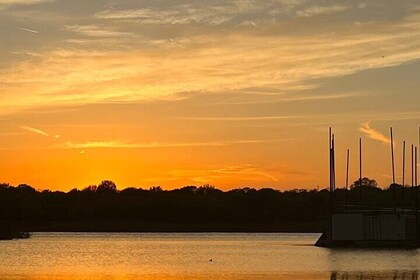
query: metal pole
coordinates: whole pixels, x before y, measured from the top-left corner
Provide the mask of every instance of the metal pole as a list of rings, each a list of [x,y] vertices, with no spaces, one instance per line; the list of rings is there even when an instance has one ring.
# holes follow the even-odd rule
[[[417,147],[418,146],[414,147],[414,185],[416,188],[417,190]]]
[[[417,147],[414,147],[414,152],[413,174],[413,180],[412,180],[414,191],[414,204],[416,216],[417,218],[417,210],[418,206],[417,199],[417,192],[418,187],[417,180],[417,164],[418,160],[417,155]]]
[[[391,155],[392,173],[392,179],[393,197],[394,211],[396,211],[396,194],[395,177],[395,168],[394,151],[394,147],[393,134],[393,130],[391,126],[390,131],[391,151]]]
[[[418,215],[418,194],[417,177],[417,158],[416,161],[416,175],[415,198],[415,213],[416,231],[416,245],[418,245],[419,236],[419,232]],[[418,129],[418,143],[420,149],[420,126]],[[417,157],[417,151],[416,153],[416,159]]]
[[[406,155],[406,143],[407,142],[403,141],[403,154],[402,159],[403,157],[402,168],[402,199],[403,205],[402,207],[404,211],[405,195],[405,173]]]
[[[359,138],[359,185],[360,189],[359,191],[360,201],[362,205],[362,140],[363,139]]]
[[[416,231],[416,244],[417,244],[419,228],[418,230],[418,199],[417,195],[418,191],[417,174],[417,166],[418,160],[417,156],[418,152],[417,153],[418,148],[416,146],[415,148],[415,162],[414,160],[415,166],[414,168],[415,172],[415,176],[414,180],[415,186],[414,185],[415,193],[415,198],[414,196],[415,202],[415,213]]]
[[[403,155],[402,172],[402,186],[404,189],[405,183],[405,172],[406,156],[406,141],[403,141]]]
[[[350,154],[350,150],[348,149],[347,148],[346,165],[346,183],[345,187],[346,185],[345,200],[346,205],[347,207],[348,200],[348,196],[349,180],[349,168]]]
[[[411,146],[411,184],[413,192],[413,203],[415,219],[415,242],[417,247],[418,237],[418,232],[419,232],[418,228],[418,224],[417,205],[417,188],[415,185],[415,167],[414,167],[417,161],[417,156],[414,154],[418,151],[415,149],[413,143]]]
[[[332,163],[333,179],[332,183],[333,188],[333,192],[335,192],[336,186],[336,182],[335,165],[335,136],[333,133],[332,138]]]
[[[329,185],[330,191],[330,213],[329,218],[330,228],[327,232],[327,240],[331,243],[332,243],[333,221],[333,176],[332,167],[333,163],[332,156],[332,130],[330,126],[329,131],[329,149],[328,147],[329,153],[329,169],[330,187]]]
[[[417,188],[418,190],[417,181],[417,158],[416,160],[416,177],[415,184],[416,182],[415,191],[415,200],[416,216],[417,218]],[[419,141],[419,148],[420,146],[420,126],[419,129],[419,138],[418,143]],[[417,151],[416,153],[416,159],[417,157]]]
[[[414,189],[414,146],[412,143],[411,148],[411,185]]]
[[[329,155],[329,177],[330,179],[329,186],[330,194],[332,191],[332,135],[331,126],[329,129],[329,145],[328,143],[329,149],[328,147]]]
[[[392,180],[394,186],[395,184],[395,172],[394,155],[394,149],[393,134],[393,130],[391,126],[390,130],[391,144],[391,152],[392,168]],[[395,190],[394,192],[394,197],[395,195]]]

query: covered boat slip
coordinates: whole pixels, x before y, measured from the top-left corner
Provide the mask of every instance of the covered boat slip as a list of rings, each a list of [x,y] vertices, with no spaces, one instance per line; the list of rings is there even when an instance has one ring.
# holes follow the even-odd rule
[[[416,217],[414,213],[400,213],[369,211],[354,211],[345,213],[333,213],[331,217],[331,225],[330,229],[317,243],[318,246],[327,246],[331,247],[346,246],[387,247],[388,246],[417,247],[419,238],[416,233]]]
[[[362,142],[359,138],[359,169],[360,175],[357,188],[349,189],[348,182],[349,150],[347,150],[347,169],[345,189],[336,189],[335,182],[335,158],[334,135],[330,133],[330,210],[327,227],[315,245],[323,247],[399,247],[403,248],[410,247],[420,247],[420,214],[418,210],[417,159],[417,147],[412,146],[411,158],[412,182],[411,186],[405,186],[404,181],[405,175],[403,171],[403,183],[399,185],[395,183],[394,162],[392,132],[391,127],[391,149],[393,180],[390,188],[386,190],[389,195],[386,199],[379,197],[374,187],[363,185],[362,168]],[[405,141],[404,144],[404,157],[403,170],[405,166]],[[358,198],[355,202],[355,193]],[[419,142],[420,140],[420,128],[419,130]]]
[[[364,214],[348,213],[346,214],[333,214],[332,219],[332,239],[335,240],[346,241],[369,240],[387,241],[402,240],[415,240],[415,219],[414,215],[403,215],[381,214],[371,215],[373,214]]]
[[[325,247],[347,247],[351,246],[358,247],[420,247],[419,227],[415,213],[400,213],[369,211],[357,211],[359,212],[336,213],[332,213],[329,227],[316,243],[316,246]]]

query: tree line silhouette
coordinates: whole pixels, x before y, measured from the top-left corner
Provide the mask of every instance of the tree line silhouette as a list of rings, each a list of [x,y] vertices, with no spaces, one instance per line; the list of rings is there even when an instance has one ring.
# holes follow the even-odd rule
[[[210,185],[185,187],[172,190],[164,190],[159,187],[144,189],[131,187],[121,190],[111,181],[104,181],[97,185],[89,186],[81,190],[75,189],[68,192],[43,190],[38,191],[28,185],[24,184],[15,187],[8,184],[0,184],[0,221],[14,225],[23,231],[113,231],[117,232],[130,231],[220,231],[267,232],[283,231],[306,232],[322,232],[329,209],[330,195],[328,189],[314,190],[299,189],[283,191],[266,188],[259,189],[245,188],[222,191]],[[394,185],[386,189],[378,188],[374,180],[364,178],[361,187],[359,181],[355,182],[349,190],[337,189],[335,193],[336,201],[346,201],[350,203],[385,207],[393,205],[395,194],[400,202],[404,201],[404,206],[408,207],[413,204],[414,192],[412,188]]]

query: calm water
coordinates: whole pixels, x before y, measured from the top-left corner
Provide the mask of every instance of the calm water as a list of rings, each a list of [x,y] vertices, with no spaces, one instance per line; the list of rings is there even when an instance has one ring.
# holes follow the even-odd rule
[[[420,250],[333,250],[313,247],[319,234],[137,234],[35,233],[31,239],[14,241],[0,241],[0,279],[117,279],[222,279],[231,280],[248,279],[417,279],[417,271],[420,271]]]

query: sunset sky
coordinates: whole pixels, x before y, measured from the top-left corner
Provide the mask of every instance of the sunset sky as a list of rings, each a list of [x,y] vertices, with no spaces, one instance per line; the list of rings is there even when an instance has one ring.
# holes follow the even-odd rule
[[[376,179],[382,187],[391,184],[389,126],[395,127],[397,180],[401,180],[401,141],[406,140],[408,145],[417,144],[417,133],[420,122],[420,3],[416,1],[373,0],[323,1],[299,0],[114,0],[0,0],[0,181],[13,184],[26,183],[38,189],[69,190],[75,187],[82,188],[105,179],[113,180],[119,188],[161,186],[168,189],[189,185],[211,184],[223,189],[249,186],[285,189],[326,187],[328,183],[328,127],[333,127],[337,140],[337,185],[344,185],[345,149],[351,148],[351,182],[357,178],[357,146],[359,136],[364,140],[364,175]]]

